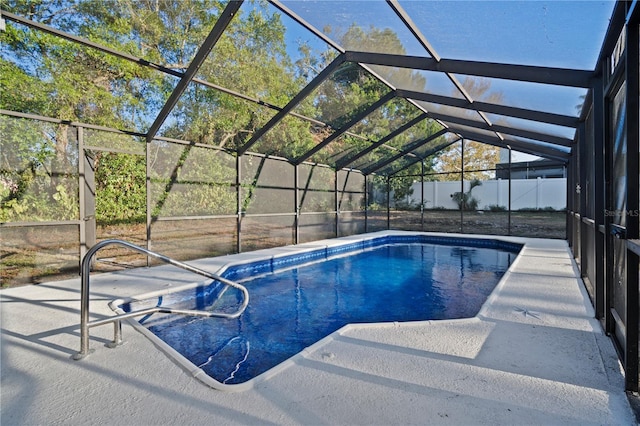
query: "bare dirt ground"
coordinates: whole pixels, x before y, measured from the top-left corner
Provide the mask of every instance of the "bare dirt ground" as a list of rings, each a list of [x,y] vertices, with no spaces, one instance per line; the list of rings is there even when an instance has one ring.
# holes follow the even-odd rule
[[[566,213],[541,211],[533,212],[511,212],[509,226],[509,212],[465,212],[453,211],[436,210],[434,211],[425,211],[423,216],[420,212],[391,212],[390,229],[399,229],[438,232],[447,232],[496,235],[510,235],[524,237],[566,239]]]
[[[0,248],[0,278],[2,287],[6,287],[78,277],[80,258],[76,225],[59,226],[33,226],[21,228],[3,228]],[[464,212],[435,210],[426,212],[404,211],[380,212],[369,212],[367,223],[367,232],[387,229],[387,222],[390,229],[422,231],[484,234],[565,239],[566,235],[566,214],[562,212],[511,212],[509,225],[509,214],[505,212]],[[179,260],[190,260],[238,252],[237,235],[237,226],[235,218],[189,221],[167,221],[155,223],[152,227],[151,249]],[[245,251],[294,244],[294,231],[291,218],[254,218],[243,219],[240,246]],[[146,257],[121,247],[108,247],[98,253],[95,272],[118,270],[148,265]],[[145,247],[147,238],[145,224],[99,226],[97,232],[98,241],[109,239],[121,239]],[[335,236],[335,221],[321,222],[313,224],[301,224],[300,229],[300,240],[306,242]],[[362,219],[352,222],[341,223],[339,235],[365,232]]]

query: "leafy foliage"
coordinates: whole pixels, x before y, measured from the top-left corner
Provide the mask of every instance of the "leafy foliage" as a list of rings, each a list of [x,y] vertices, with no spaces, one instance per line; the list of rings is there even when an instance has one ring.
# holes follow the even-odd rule
[[[190,145],[166,145],[161,142],[156,142],[149,147],[153,152],[154,161],[150,166],[152,217],[167,216],[179,216],[217,214],[234,214],[236,203],[235,196],[230,187],[235,171],[228,160],[235,160],[229,154],[213,149],[194,147]]]
[[[56,142],[56,127],[46,123],[0,116],[0,151],[0,221],[25,221],[70,220],[77,219],[79,214],[77,191],[77,156],[75,144],[66,145],[65,161],[58,161],[57,153],[60,149]]]
[[[483,185],[481,181],[477,179],[473,179],[470,183],[470,189],[466,192],[455,192],[450,196],[457,205],[460,210],[471,211],[476,210],[478,206],[478,200],[470,194],[474,188]]]
[[[338,54],[331,48],[315,53],[308,45],[299,45],[300,55],[294,64],[288,54],[282,17],[263,0],[244,3],[195,76],[210,83],[208,87],[192,83],[186,89],[159,132],[165,137],[191,141],[192,146],[152,141],[143,149],[110,134],[86,143],[116,152],[100,152],[95,155],[97,203],[96,213],[99,222],[137,221],[146,216],[146,177],[150,178],[151,217],[236,213],[234,153],[277,113],[270,105],[283,107]],[[64,123],[20,130],[23,121],[11,119],[11,137],[3,139],[0,193],[3,202],[0,214],[3,220],[43,220],[49,218],[78,218],[78,161],[85,153],[79,153],[69,121],[78,121],[145,133],[177,83],[175,76],[10,21],[0,38],[4,48],[0,53],[0,108],[58,118]],[[221,0],[5,0],[4,9],[130,55],[169,70],[184,72],[228,2]],[[355,63],[344,63],[293,110],[327,125],[290,115],[258,140],[251,150],[292,159],[305,158],[318,146],[391,90],[366,69]],[[414,104],[395,98],[364,118],[308,159],[314,162],[336,165],[390,133],[420,113]],[[391,29],[363,28],[353,25],[334,36],[347,49],[359,50],[363,43],[381,52],[406,53],[399,38]],[[430,120],[424,120],[363,157],[358,165],[363,169],[399,152],[405,145],[438,131],[441,126]],[[391,184],[398,200],[409,195],[413,176],[420,173],[421,163],[406,157],[384,172],[405,169]],[[423,91],[427,82],[422,74],[406,69],[370,68],[392,81],[402,81],[402,87]],[[488,93],[488,87],[481,82],[467,82],[468,90],[476,94]],[[306,207],[328,208],[328,201],[308,199]],[[254,198],[248,195],[240,208],[247,211]],[[245,96],[241,98],[216,88],[216,84]],[[430,157],[424,160],[428,172],[436,164]],[[241,183],[247,194],[253,194],[252,183]],[[383,179],[375,178],[375,185],[386,184]]]
[[[491,169],[494,169],[496,164],[500,162],[500,148],[480,143],[465,141],[464,148],[464,173],[465,179],[487,179],[492,177],[493,173]],[[438,172],[443,173],[450,173],[441,175],[441,179],[446,180],[452,179],[459,180],[459,172],[461,172],[462,152],[462,144],[458,142],[447,148],[438,154],[435,160],[435,167]]]
[[[124,221],[144,222],[146,209],[146,169],[144,157],[139,156],[105,152],[100,152],[96,158],[96,219],[101,223],[110,223]],[[126,203],[118,202],[118,200],[126,200]],[[100,163],[105,163],[108,165],[103,167]]]

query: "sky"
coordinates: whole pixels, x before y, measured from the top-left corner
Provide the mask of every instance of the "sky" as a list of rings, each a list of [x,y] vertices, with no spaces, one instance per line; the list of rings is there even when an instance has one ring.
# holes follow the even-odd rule
[[[400,0],[400,4],[408,13],[438,54],[443,58],[592,70],[595,66],[614,3],[613,1],[484,1],[462,1]],[[397,33],[409,55],[429,56],[383,0],[321,1],[284,0],[284,4],[320,30],[329,26],[335,31],[346,28],[355,23],[364,28],[371,26],[390,28]],[[567,88],[556,91],[539,84],[492,81],[492,85],[506,95],[505,102],[525,108],[546,109],[552,112],[577,115],[576,104],[584,90]],[[324,44],[317,41],[316,37],[295,25],[288,25],[287,40],[293,55],[297,42],[304,40],[324,49]],[[372,50],[367,45],[361,50]]]
[[[400,4],[410,16],[436,52],[441,58],[588,70],[594,69],[615,2],[599,0],[575,1],[562,0],[508,1],[494,1],[480,0],[470,1],[398,0]],[[283,4],[319,30],[330,28],[334,33],[356,24],[364,28],[372,26],[392,29],[399,37],[408,55],[429,56],[425,50],[405,27],[384,0],[353,0],[347,1],[325,0],[282,0]],[[490,79],[491,90],[502,94],[504,104],[517,107],[577,116],[582,98],[586,93],[586,89],[561,87],[496,79]],[[297,44],[304,40],[321,52],[327,46],[287,17],[283,17],[288,29],[286,36],[290,55],[295,58]],[[529,123],[527,130],[537,130],[572,138],[574,130]],[[450,93],[455,88],[441,85],[448,84],[446,79],[432,79],[427,82],[427,90],[439,94]],[[374,51],[376,46],[361,46],[364,51]],[[523,127],[521,121],[514,126]],[[465,76],[456,76],[462,81]]]
[[[533,0],[529,1],[509,0],[496,1],[478,0],[469,1],[399,0],[400,5],[404,8],[436,51],[444,58],[488,61],[584,69],[592,69],[595,64],[615,1],[582,0],[578,1],[556,0]],[[283,4],[321,31],[328,26],[333,29],[346,28],[355,23],[364,28],[371,26],[389,28],[395,31],[402,41],[407,54],[422,56],[427,54],[383,0],[283,0]],[[298,38],[311,39],[304,31],[297,31],[292,26],[289,40],[294,41]]]
[[[564,0],[498,1],[478,0],[472,1],[398,0],[437,53],[443,58],[569,68],[590,70],[594,68],[615,1],[609,0],[588,0],[574,1]],[[333,34],[343,32],[354,24],[366,29],[372,27],[392,30],[403,44],[404,52],[386,52],[423,56],[429,55],[384,0],[281,0],[283,4],[320,31],[327,30]],[[546,85],[490,79],[491,91],[501,94],[506,105],[578,116],[581,96],[586,93],[586,89],[560,88]],[[328,47],[323,41],[283,14],[282,19],[288,29],[285,35],[288,53],[294,61],[298,56],[297,48],[301,42],[307,43],[317,52],[324,52]],[[450,81],[437,73],[424,72],[427,81],[426,92],[454,96],[456,89]],[[511,122],[515,127],[532,126],[526,130],[536,130],[571,138],[574,130],[520,122]],[[375,51],[379,46],[363,45],[360,50]],[[258,4],[246,2],[243,8],[257,8]],[[268,5],[270,12],[276,11],[274,6]],[[465,76],[456,76],[461,82]]]

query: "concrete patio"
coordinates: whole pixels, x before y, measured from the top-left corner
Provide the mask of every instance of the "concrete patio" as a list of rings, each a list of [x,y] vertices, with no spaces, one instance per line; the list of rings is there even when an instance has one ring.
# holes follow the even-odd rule
[[[527,244],[476,318],[422,323],[348,326],[308,350],[290,367],[244,392],[227,393],[210,389],[190,375],[126,322],[123,327],[125,344],[113,350],[103,346],[112,338],[112,326],[91,329],[92,354],[79,362],[70,358],[79,350],[80,278],[1,290],[2,425],[63,424],[183,424],[499,424],[626,425],[637,424],[624,390],[624,382],[614,347],[596,319],[565,240],[505,238]],[[166,265],[91,276],[91,318],[113,315],[106,303],[114,299],[194,282],[194,276]],[[189,262],[213,272],[228,260],[256,255],[246,254]]]

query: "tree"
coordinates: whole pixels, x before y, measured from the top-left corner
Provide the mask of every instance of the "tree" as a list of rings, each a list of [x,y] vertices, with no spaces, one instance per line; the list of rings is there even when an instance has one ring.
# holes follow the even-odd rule
[[[330,125],[332,129],[338,129],[389,92],[390,88],[384,84],[380,80],[358,64],[352,63],[344,63],[306,100],[315,106],[315,118]],[[356,151],[367,147],[421,112],[413,105],[402,99],[393,99],[352,127],[350,131],[362,137],[358,138],[346,135],[334,141],[313,157],[314,161],[332,164],[344,151]],[[362,50],[362,46],[373,47],[378,51],[391,51],[403,54],[405,50],[399,38],[392,30],[373,27],[363,28],[354,24],[345,30],[325,28],[324,32],[334,37],[341,46],[348,50]],[[306,46],[302,47],[303,58],[296,63],[298,75],[307,76],[326,66],[335,56],[335,51],[331,49],[321,52],[314,52]],[[407,69],[398,68],[395,72],[413,88],[424,89],[426,81],[421,74]],[[410,136],[401,135],[388,143],[388,147],[400,148],[411,141]],[[413,134],[429,134],[431,123],[425,121],[414,127]],[[384,148],[369,157],[371,162],[378,160],[385,151]],[[327,133],[326,129],[316,129],[320,136],[319,141],[323,140]]]
[[[55,139],[56,127],[48,123],[4,116],[0,116],[0,190],[0,221],[31,221],[54,220],[71,220],[78,219],[79,212],[78,208],[77,177],[73,155],[70,155],[70,162],[66,168],[55,162],[56,154]]]
[[[0,105],[9,110],[30,112],[71,121],[78,121],[145,132],[175,85],[174,77],[18,24],[9,23],[5,32],[0,35],[7,48],[0,53],[1,84]],[[39,2],[9,0],[5,6],[13,12],[168,68],[184,71],[213,26],[227,2],[214,0],[186,0],[173,2],[158,0],[46,0]],[[197,76],[243,93],[248,93],[277,105],[284,105],[297,91],[302,79],[296,76],[284,46],[284,29],[278,14],[266,14],[265,2],[258,2],[236,15]],[[271,117],[273,111],[216,90],[194,84],[190,85],[162,130],[163,135],[234,150]],[[68,124],[60,124],[52,137],[51,150],[41,151],[63,166],[76,161],[79,154],[69,147]],[[122,157],[101,154],[98,188],[111,188],[116,181],[99,180],[123,173]],[[190,175],[191,190],[199,183],[209,188],[211,171],[226,167],[214,156],[201,156],[201,161],[212,160],[205,168],[198,168],[200,176]],[[290,139],[309,144],[311,138],[307,126],[297,124],[283,128],[275,140]],[[166,190],[172,189],[169,181],[185,174],[156,175]],[[193,206],[198,190],[182,193],[183,204]],[[137,171],[144,166],[144,157],[131,157],[128,166]],[[113,211],[122,213],[137,204],[137,196],[120,202],[132,204]],[[23,143],[21,156],[35,156],[33,145]],[[229,197],[211,197],[210,209],[218,212],[220,201]],[[23,185],[12,181],[6,184],[13,187]],[[170,211],[180,211],[177,206]]]
[[[332,129],[338,129],[391,90],[377,78],[358,64],[348,63],[343,65],[312,94],[312,104],[317,107],[316,118],[331,125]],[[360,136],[343,135],[312,156],[313,161],[335,164],[337,160],[347,158],[355,152],[361,151],[415,117],[421,112],[416,106],[403,99],[395,98],[373,112],[351,128],[349,131]],[[365,29],[356,25],[352,25],[344,31],[329,28],[325,28],[325,33],[333,33],[339,44],[347,50],[362,50],[362,46],[384,52],[406,53],[398,35],[391,30],[371,27]],[[441,127],[432,120],[424,120],[402,133],[375,150],[358,162],[359,167],[365,168],[393,155],[410,143],[437,132]],[[395,69],[371,66],[377,73],[390,81],[404,81],[405,87],[416,90],[424,90],[426,81],[422,74],[407,69],[399,68]],[[421,170],[422,165],[418,162],[403,170],[403,176],[398,176],[391,179],[391,188],[397,200],[403,200],[411,191],[411,185]],[[334,57],[333,51],[313,52],[307,49],[305,59],[297,61],[300,75],[309,75],[308,69],[314,71],[327,65]],[[386,191],[386,177],[380,175],[374,177],[374,187]],[[318,143],[333,132],[320,129],[316,132]],[[431,161],[426,159],[427,168],[431,171]],[[402,169],[402,160],[397,163]]]
[[[149,119],[146,111],[153,105],[153,92],[162,90],[163,77],[151,70],[46,33],[16,24],[9,24],[0,37],[5,48],[0,55],[1,81],[0,106],[13,111],[34,113],[69,121],[79,121],[119,128],[130,128]],[[47,180],[49,198],[34,186],[28,193],[37,195],[39,202],[32,201],[29,216],[23,216],[21,220],[32,220],[66,204],[67,197],[78,197],[77,178],[69,179],[70,175],[77,175],[77,166],[80,155],[74,140],[70,135],[70,126],[64,122],[55,126],[55,131],[45,133],[38,144],[28,140],[10,148],[28,164],[32,164],[33,175]],[[135,55],[140,53],[133,43],[122,44],[123,22],[116,20],[100,20],[95,17],[111,5],[98,1],[75,2],[66,0],[34,2],[17,0],[7,2],[8,9],[15,13]],[[112,167],[106,157],[102,167]],[[10,173],[8,169],[2,172],[5,179]],[[15,202],[26,202],[26,198],[22,196]],[[117,162],[111,172],[118,173]],[[77,200],[75,206],[77,219]],[[23,173],[20,179],[26,179]]]
[[[465,140],[464,147],[464,180],[471,180],[476,179],[485,180],[493,177],[493,171],[489,169],[495,169],[495,165],[500,163],[500,148],[486,144]],[[440,173],[455,173],[453,174],[443,174],[439,176],[442,180],[458,180],[461,178],[454,174],[461,172],[462,150],[462,143],[457,142],[438,154],[435,160],[435,169]]]
[[[476,210],[478,205],[478,200],[470,194],[474,188],[482,185],[482,181],[477,179],[473,179],[470,183],[468,192],[455,192],[450,196],[453,200],[458,206],[460,210],[464,210],[471,211]]]
[[[283,107],[297,92],[304,83],[295,73],[294,67],[287,55],[284,37],[285,28],[278,13],[269,14],[262,1],[247,11],[236,15],[200,69],[198,77],[228,89]],[[184,94],[173,112],[174,123],[164,131],[168,136],[191,140],[232,150],[244,144],[256,130],[266,123],[275,112],[224,92],[192,84]],[[308,126],[284,125],[280,137],[297,139],[305,134],[300,130],[308,130]],[[208,31],[213,27],[215,19],[209,18],[202,28]],[[263,151],[274,151],[274,147],[265,142]],[[198,41],[204,40],[206,34],[202,34]]]
[[[464,163],[464,176],[465,180],[492,178],[493,172],[483,170],[494,169],[496,164],[500,162],[500,148],[495,146],[477,142],[465,140]],[[479,100],[492,103],[500,103],[503,98],[503,93],[491,91],[491,83],[488,79],[467,77],[461,84],[474,100]],[[456,143],[440,152],[435,161],[435,169],[441,173],[456,173],[462,171],[462,143]],[[441,106],[437,111],[444,114],[460,116],[459,110],[446,106]],[[462,115],[467,119],[481,120],[476,111],[466,110]],[[460,180],[459,176],[452,174],[442,174],[440,180]]]

